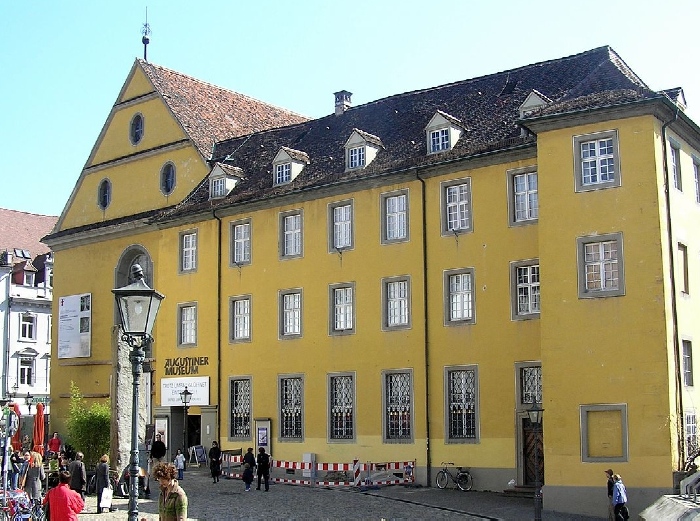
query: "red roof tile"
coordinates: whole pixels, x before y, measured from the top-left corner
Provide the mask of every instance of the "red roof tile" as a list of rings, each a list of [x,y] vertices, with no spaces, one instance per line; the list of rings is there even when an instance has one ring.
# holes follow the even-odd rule
[[[51,248],[40,242],[41,238],[51,232],[57,221],[58,216],[47,216],[0,208],[0,251],[18,249],[28,250],[32,258],[43,253],[49,252]]]

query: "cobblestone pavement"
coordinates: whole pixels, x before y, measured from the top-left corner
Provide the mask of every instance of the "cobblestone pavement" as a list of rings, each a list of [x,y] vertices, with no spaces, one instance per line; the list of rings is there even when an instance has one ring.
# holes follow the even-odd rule
[[[219,483],[213,484],[206,468],[190,467],[185,473],[185,478],[181,483],[188,496],[188,520],[276,519],[374,519],[378,520],[427,519],[495,520],[514,521],[533,519],[533,499],[508,497],[502,494],[482,492],[465,492],[424,487],[389,486],[374,490],[360,491],[338,487],[330,488],[277,484],[271,484],[269,492],[252,490],[245,493],[243,481],[222,479]],[[128,498],[114,498],[114,505],[118,510],[112,513],[96,514],[96,496],[87,496],[86,511],[78,517],[82,520],[127,520]],[[139,520],[158,521],[156,489],[152,499],[139,499]],[[542,518],[546,521],[591,521],[602,518],[563,515],[545,511]]]

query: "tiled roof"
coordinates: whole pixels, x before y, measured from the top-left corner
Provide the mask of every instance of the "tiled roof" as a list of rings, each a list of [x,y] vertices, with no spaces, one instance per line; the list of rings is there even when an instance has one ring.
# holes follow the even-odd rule
[[[172,110],[196,145],[203,157],[209,158],[213,143],[230,138],[282,126],[298,123],[309,119],[296,113],[202,81],[175,71],[138,59],[139,63],[150,80]]]
[[[46,245],[40,242],[43,237],[52,230],[58,218],[57,216],[47,216],[0,208],[0,251],[18,249],[27,250],[32,257],[51,251]]]
[[[303,162],[307,164],[311,161],[308,156],[305,152],[294,149],[287,147],[281,147],[281,149],[285,151],[290,158],[297,161]]]
[[[209,202],[208,185],[203,182],[182,204],[164,214],[186,213],[214,206],[225,206],[249,200],[264,199],[305,188],[445,161],[533,142],[533,138],[522,138],[519,122],[519,107],[534,89],[554,102],[544,110],[566,111],[659,96],[634,74],[611,48],[606,46],[575,55],[450,84],[393,96],[350,108],[339,116],[332,115],[291,126],[262,132],[217,143],[213,155],[214,159],[242,168],[246,176],[226,198]],[[437,154],[427,154],[425,127],[437,111],[442,111],[459,121],[465,131],[453,150]],[[344,144],[354,129],[360,129],[377,137],[384,147],[367,167],[345,172]],[[307,153],[312,161],[292,183],[274,186],[270,170],[274,156],[281,147],[290,147]]]

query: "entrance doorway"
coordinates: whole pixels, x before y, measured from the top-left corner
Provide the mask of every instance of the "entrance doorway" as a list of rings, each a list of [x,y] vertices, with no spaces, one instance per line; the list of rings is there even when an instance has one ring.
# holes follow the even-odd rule
[[[539,481],[543,486],[545,482],[544,475],[544,459],[542,430],[542,425],[536,425],[531,422],[528,416],[521,418],[522,424],[522,444],[523,452],[522,456],[523,468],[523,485],[536,487],[536,476],[539,476]],[[536,461],[539,468],[536,475]]]
[[[188,447],[192,447],[197,445],[201,445],[201,415],[188,415],[187,420],[188,420],[187,433],[188,438],[186,446]]]

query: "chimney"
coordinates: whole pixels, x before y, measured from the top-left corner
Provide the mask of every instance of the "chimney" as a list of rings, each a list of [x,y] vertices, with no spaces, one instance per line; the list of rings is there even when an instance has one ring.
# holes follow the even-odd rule
[[[352,93],[344,90],[334,93],[335,99],[335,115],[338,116],[342,115],[347,109],[351,107],[351,99]]]

